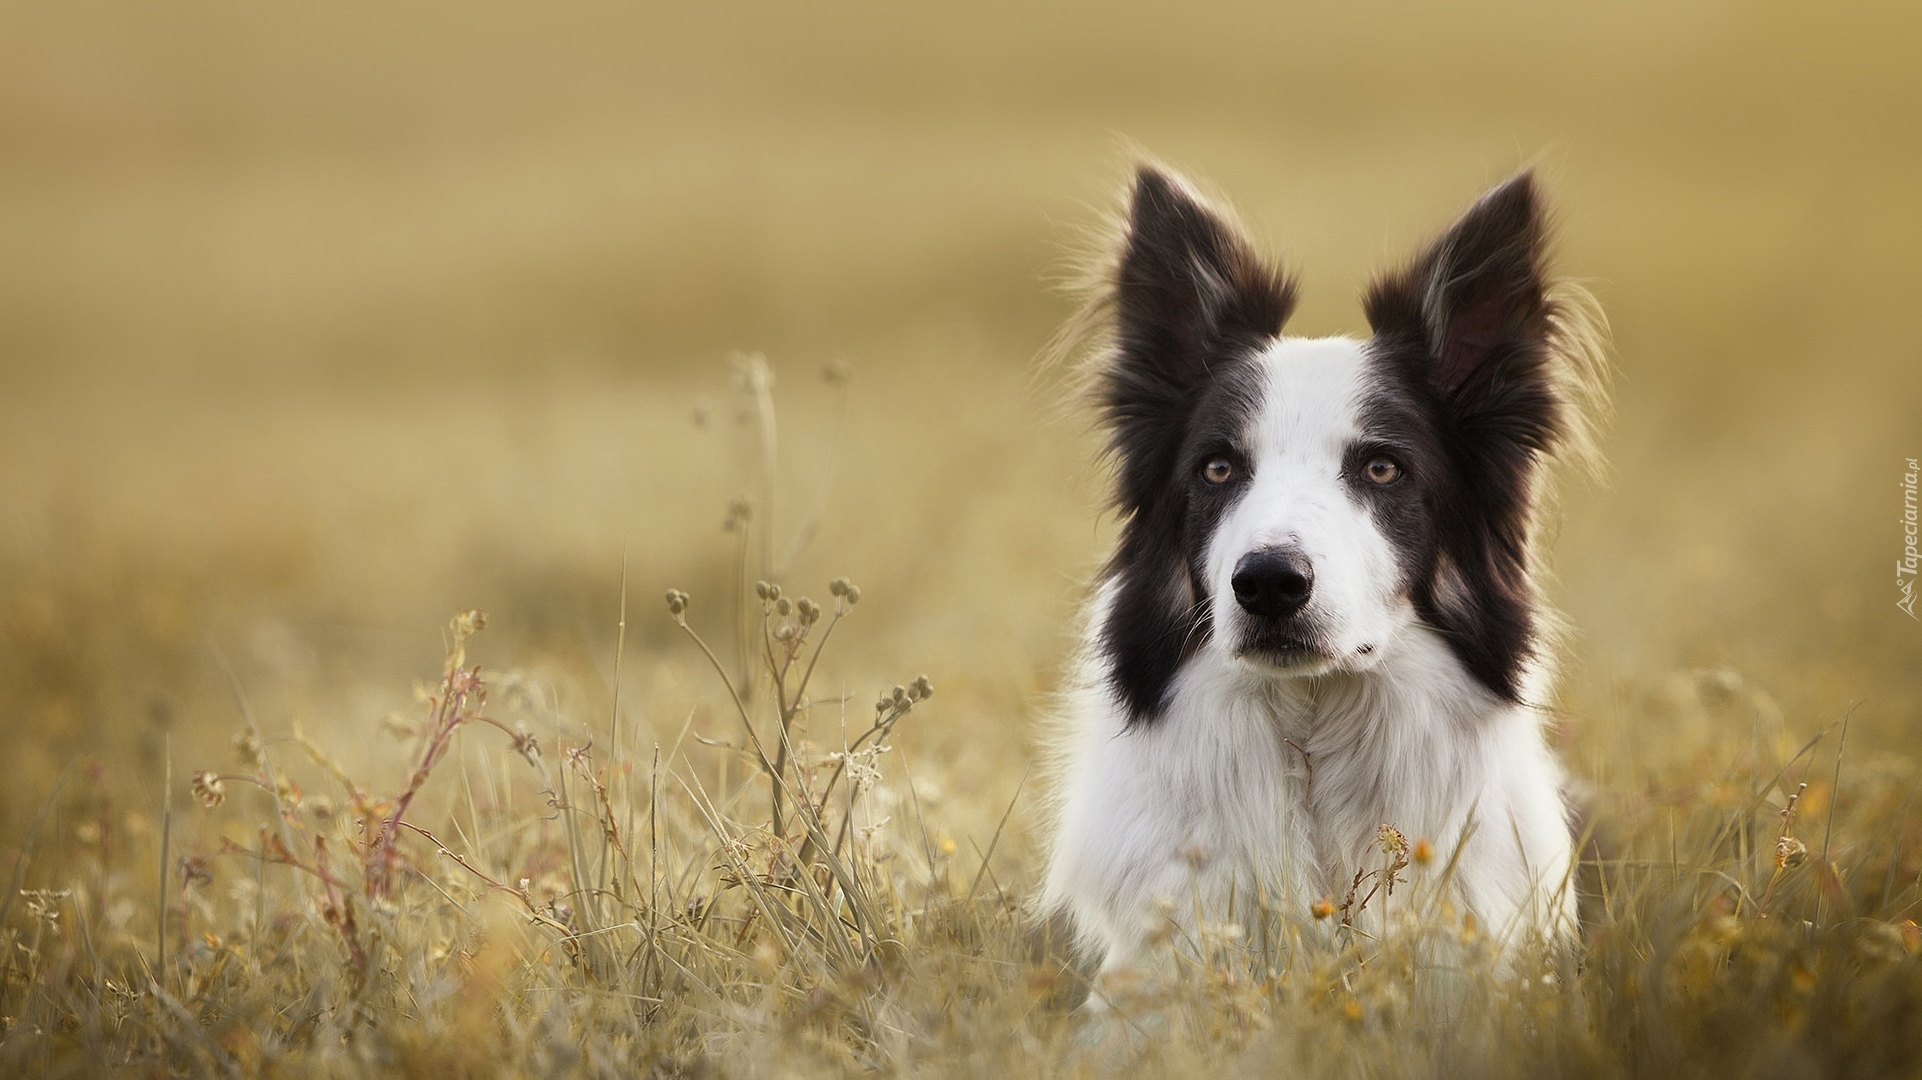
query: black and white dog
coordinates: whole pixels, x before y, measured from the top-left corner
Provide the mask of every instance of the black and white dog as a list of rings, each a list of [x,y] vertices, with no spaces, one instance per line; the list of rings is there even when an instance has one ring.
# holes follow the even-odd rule
[[[1600,327],[1582,293],[1545,277],[1545,220],[1534,180],[1524,173],[1489,192],[1404,268],[1379,278],[1365,296],[1368,339],[1284,337],[1296,287],[1226,216],[1165,169],[1141,168],[1135,180],[1122,241],[1082,325],[1096,328],[1087,351],[1094,395],[1109,438],[1121,535],[1088,610],[1085,644],[1056,735],[1054,834],[1043,902],[1066,917],[1106,972],[1154,964],[1151,946],[1257,907],[1307,916],[1315,898],[1341,899],[1357,870],[1383,863],[1377,840],[1384,823],[1430,843],[1432,891],[1502,940],[1565,940],[1574,930],[1571,831],[1561,769],[1544,741],[1553,618],[1538,595],[1533,541],[1551,460],[1585,447],[1584,415],[1601,402]]]

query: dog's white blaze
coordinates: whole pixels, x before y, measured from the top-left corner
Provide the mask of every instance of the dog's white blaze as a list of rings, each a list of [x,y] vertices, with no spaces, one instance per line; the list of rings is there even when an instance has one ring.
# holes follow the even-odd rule
[[[1241,557],[1266,547],[1292,546],[1308,557],[1314,584],[1305,614],[1321,631],[1321,644],[1330,655],[1324,662],[1295,670],[1296,675],[1374,666],[1391,636],[1412,620],[1412,609],[1397,589],[1398,571],[1392,547],[1341,475],[1347,451],[1359,436],[1368,360],[1360,342],[1345,338],[1291,339],[1279,340],[1259,358],[1266,374],[1263,405],[1246,436],[1252,474],[1248,489],[1216,529],[1205,561],[1215,633],[1209,647],[1232,654],[1246,617],[1235,600],[1230,580]]]

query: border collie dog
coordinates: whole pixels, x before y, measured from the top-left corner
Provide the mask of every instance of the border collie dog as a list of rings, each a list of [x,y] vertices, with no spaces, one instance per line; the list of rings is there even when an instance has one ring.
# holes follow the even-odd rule
[[[1198,930],[1262,908],[1304,920],[1317,897],[1340,901],[1357,875],[1385,862],[1376,841],[1386,823],[1435,854],[1403,877],[1504,943],[1569,940],[1574,930],[1571,828],[1561,769],[1544,740],[1554,619],[1537,594],[1534,536],[1552,460],[1585,448],[1585,412],[1600,403],[1600,326],[1583,294],[1546,278],[1544,214],[1534,181],[1525,172],[1490,191],[1404,267],[1379,277],[1363,299],[1371,337],[1297,338],[1282,334],[1297,294],[1293,280],[1259,256],[1234,222],[1169,171],[1145,166],[1136,174],[1119,249],[1070,339],[1081,343],[1113,466],[1120,541],[1093,592],[1083,646],[1054,734],[1054,836],[1042,903],[1071,921],[1077,940],[1106,973],[1159,965]]]

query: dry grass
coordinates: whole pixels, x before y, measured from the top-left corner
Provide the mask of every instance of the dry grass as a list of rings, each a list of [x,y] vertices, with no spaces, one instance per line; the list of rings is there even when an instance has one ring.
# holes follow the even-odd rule
[[[932,809],[922,793],[954,778],[947,764],[895,755],[895,732],[944,721],[925,675],[867,698],[830,690],[836,630],[863,615],[861,587],[837,577],[820,602],[764,577],[779,546],[745,503],[725,520],[727,582],[714,597],[669,589],[665,611],[620,592],[609,699],[599,714],[558,695],[549,677],[482,664],[482,612],[455,615],[438,679],[382,724],[364,775],[299,724],[263,725],[237,679],[233,764],[181,760],[165,741],[159,813],[122,806],[110,770],[98,761],[62,773],[27,827],[0,920],[9,944],[0,995],[0,1060],[10,1071],[326,1075],[829,1075],[857,1072],[1046,1075],[1125,1067],[1166,1075],[1287,1068],[1303,1075],[1886,1075],[1913,1068],[1922,1022],[1922,836],[1908,761],[1848,757],[1848,716],[1794,746],[1772,699],[1727,671],[1704,671],[1670,692],[1670,708],[1750,718],[1745,737],[1715,741],[1639,785],[1592,788],[1585,943],[1577,956],[1527,955],[1498,975],[1484,933],[1445,909],[1400,911],[1376,939],[1344,929],[1354,909],[1388,901],[1396,883],[1447,871],[1425,840],[1384,829],[1382,865],[1349,896],[1305,912],[1254,911],[1178,943],[1182,991],[1129,1002],[1094,1022],[1073,1008],[1090,990],[1062,946],[1023,904],[1032,855],[1006,828],[1021,807],[1021,780],[990,831],[958,843],[960,815]],[[630,621],[665,622],[684,637],[674,651],[708,682],[676,731],[627,718],[658,713],[664,699],[620,700]],[[738,363],[735,397],[759,447],[775,447],[769,371],[754,357]],[[710,603],[721,634],[711,643],[690,619]],[[755,486],[772,496],[778,460],[763,453]],[[1299,931],[1316,918],[1345,924],[1333,938]]]

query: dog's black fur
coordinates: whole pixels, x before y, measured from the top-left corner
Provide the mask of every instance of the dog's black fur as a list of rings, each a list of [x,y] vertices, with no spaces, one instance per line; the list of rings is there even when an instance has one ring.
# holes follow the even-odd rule
[[[1407,266],[1376,281],[1364,299],[1377,386],[1365,409],[1369,439],[1348,462],[1351,486],[1396,543],[1404,587],[1421,619],[1441,631],[1465,669],[1502,700],[1518,701],[1520,676],[1538,636],[1529,570],[1529,518],[1538,471],[1567,424],[1549,369],[1555,309],[1543,276],[1545,225],[1533,180],[1526,172],[1489,193]],[[1100,632],[1112,686],[1134,725],[1154,722],[1177,672],[1212,633],[1199,562],[1216,522],[1235,496],[1195,483],[1201,461],[1235,453],[1234,437],[1262,399],[1253,357],[1279,335],[1297,300],[1294,281],[1255,253],[1235,227],[1162,171],[1145,167],[1136,176],[1125,242],[1109,286],[1116,338],[1096,391],[1117,467],[1113,501],[1122,521],[1120,541],[1105,573],[1117,590]],[[1358,482],[1360,468],[1378,451],[1412,465],[1389,489]]]

